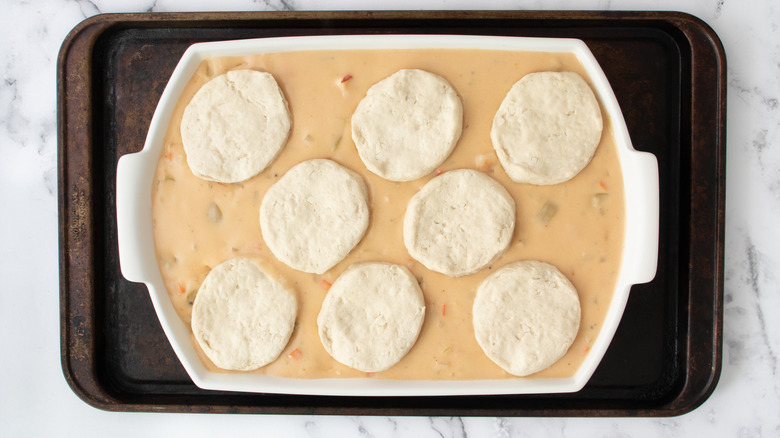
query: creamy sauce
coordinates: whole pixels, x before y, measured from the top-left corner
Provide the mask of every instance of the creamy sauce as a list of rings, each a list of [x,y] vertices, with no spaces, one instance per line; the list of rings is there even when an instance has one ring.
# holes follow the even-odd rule
[[[329,285],[351,264],[363,261],[385,261],[406,265],[419,280],[426,300],[426,316],[418,341],[400,362],[388,370],[370,376],[391,379],[492,379],[513,377],[484,356],[474,337],[471,311],[477,287],[484,278],[502,266],[518,260],[535,259],[554,264],[572,281],[580,296],[582,311],[580,330],[568,353],[557,363],[531,377],[567,377],[575,374],[600,330],[617,281],[624,237],[624,194],[616,147],[608,114],[604,113],[604,134],[592,162],[571,181],[551,187],[512,183],[498,162],[489,138],[493,116],[510,87],[526,73],[541,71],[575,71],[588,80],[587,74],[573,54],[460,50],[385,50],[381,51],[331,51],[264,54],[204,61],[188,84],[173,113],[156,172],[152,193],[155,248],[159,267],[171,299],[181,318],[189,325],[192,300],[210,268],[234,256],[251,257],[295,294],[299,305],[296,327],[287,347],[277,360],[253,373],[299,378],[364,377],[368,374],[348,368],[330,357],[319,341],[316,319]],[[196,91],[209,79],[228,70],[249,68],[272,73],[286,96],[293,116],[293,128],[286,146],[274,162],[258,176],[239,184],[212,183],[195,178],[187,166],[179,131],[183,110]],[[386,181],[369,172],[360,160],[350,134],[350,117],[370,85],[403,68],[419,68],[445,77],[459,93],[464,107],[464,131],[453,153],[434,173],[415,181],[400,183]],[[323,275],[301,273],[277,261],[263,241],[259,223],[259,207],[265,191],[296,163],[315,158],[330,158],[363,176],[369,188],[371,219],[366,236],[345,259]],[[476,168],[496,179],[509,191],[518,206],[514,238],[508,251],[490,267],[471,275],[454,279],[428,270],[410,257],[403,244],[402,222],[408,200],[437,173],[460,168]],[[219,371],[201,351],[191,338],[203,361],[210,370]]]

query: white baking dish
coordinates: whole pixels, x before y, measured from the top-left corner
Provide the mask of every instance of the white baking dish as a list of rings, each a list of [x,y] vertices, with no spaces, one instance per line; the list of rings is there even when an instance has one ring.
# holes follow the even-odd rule
[[[146,284],[162,327],[179,359],[195,384],[203,389],[271,393],[326,395],[385,396],[477,395],[576,392],[585,385],[603,357],[619,323],[632,285],[651,281],[656,272],[658,248],[659,192],[657,161],[653,155],[634,150],[619,106],[605,75],[587,46],[581,40],[506,37],[434,35],[361,35],[270,38],[195,44],[186,51],[173,73],[154,114],[143,151],[120,157],[117,173],[117,207],[119,252],[122,273],[129,280]],[[191,342],[190,330],[177,315],[165,289],[155,256],[152,227],[151,185],[172,111],[188,81],[200,63],[207,58],[223,56],[238,56],[257,53],[311,50],[388,49],[422,49],[426,48],[567,52],[575,54],[588,73],[600,102],[611,118],[624,180],[625,202],[625,239],[620,272],[612,301],[602,328],[584,361],[574,376],[569,378],[521,378],[490,380],[473,380],[405,381],[364,378],[336,379],[301,379],[272,377],[248,373],[217,373],[209,371],[201,362]]]

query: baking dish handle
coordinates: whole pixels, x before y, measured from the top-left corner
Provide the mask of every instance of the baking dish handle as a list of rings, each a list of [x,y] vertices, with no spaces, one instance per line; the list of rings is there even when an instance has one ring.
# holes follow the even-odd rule
[[[140,282],[148,281],[157,270],[156,260],[154,256],[154,248],[152,230],[151,197],[151,187],[139,181],[152,181],[155,168],[149,165],[145,155],[148,151],[144,150],[138,153],[130,154],[120,157],[117,168],[117,181],[116,196],[117,218],[118,244],[121,272],[125,278],[131,281]]]
[[[634,284],[648,283],[656,276],[659,248],[659,182],[658,163],[656,157],[652,153],[633,151],[629,155],[633,162],[631,167],[633,175],[629,178],[635,187],[627,187],[627,193],[631,193],[631,207],[627,209],[627,213],[634,216],[627,218],[627,224],[637,228],[625,230],[630,239],[627,243],[630,247],[626,248],[631,265],[629,277]]]

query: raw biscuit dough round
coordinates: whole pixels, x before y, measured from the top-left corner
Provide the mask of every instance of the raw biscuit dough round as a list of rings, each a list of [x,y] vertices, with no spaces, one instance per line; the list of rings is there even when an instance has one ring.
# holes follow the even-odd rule
[[[487,356],[504,370],[516,376],[526,376],[547,368],[560,359],[567,352],[578,332],[581,314],[580,301],[576,290],[569,280],[553,265],[537,261],[522,261],[505,266],[485,279],[478,288],[473,307],[473,324],[477,341]]]
[[[305,272],[321,274],[340,262],[358,243],[364,235],[369,223],[368,191],[364,181],[358,174],[330,160],[324,159],[313,159],[294,166],[266,192],[260,208],[260,222],[263,239],[276,258],[292,268]]]
[[[422,70],[403,69],[373,85],[358,105],[352,117],[352,137],[362,161],[370,171],[387,180],[400,182],[415,180],[431,172],[449,156],[461,135],[463,114],[462,103],[456,92],[446,80],[437,75]]]
[[[264,272],[258,265],[246,258],[234,258],[215,266],[206,277],[200,287],[193,304],[191,326],[195,337],[202,350],[217,367],[229,370],[247,371],[261,367],[275,360],[286,346],[293,331],[297,310],[296,298],[279,283]]]
[[[205,180],[226,183],[241,182],[262,172],[275,158],[286,143],[291,127],[291,117],[286,100],[276,81],[270,73],[251,70],[235,70],[213,78],[200,88],[185,108],[181,124],[181,136],[188,164],[194,175]]]
[[[328,292],[317,319],[320,339],[327,352],[337,361],[352,368],[366,372],[378,372],[386,370],[402,359],[416,342],[424,319],[425,307],[423,295],[417,280],[406,267],[384,262],[369,262],[352,265],[335,280]]]
[[[540,185],[551,185],[564,182],[572,178],[588,165],[600,141],[603,127],[601,111],[597,100],[589,85],[575,72],[541,72],[528,74],[515,83],[501,104],[494,118],[490,136],[497,155],[505,171],[514,182]]]
[[[505,252],[511,241],[515,224],[515,202],[503,186],[483,173],[469,169],[460,169],[447,172],[432,179],[410,200],[405,214],[403,227],[404,243],[411,256],[429,269],[454,277],[472,274],[492,263]]]

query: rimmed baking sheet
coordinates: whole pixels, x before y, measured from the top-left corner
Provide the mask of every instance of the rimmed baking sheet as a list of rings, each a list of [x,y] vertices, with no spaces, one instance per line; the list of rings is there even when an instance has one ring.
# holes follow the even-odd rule
[[[61,284],[63,366],[71,386],[88,402],[107,410],[424,415],[673,415],[694,408],[713,390],[719,372],[722,301],[722,245],[725,104],[723,51],[711,30],[693,17],[672,13],[554,13],[550,12],[388,13],[195,14],[98,16],[80,25],[64,43],[59,65]],[[336,33],[456,33],[579,38],[585,41],[603,68],[620,102],[635,148],[653,153],[660,161],[661,219],[658,275],[652,283],[634,288],[610,350],[584,389],[574,394],[537,396],[398,397],[390,399],[241,394],[203,391],[194,386],[178,363],[160,329],[143,285],[125,282],[118,269],[113,189],[118,156],[140,150],[156,102],[183,50],[194,42],[272,36],[331,34]]]

